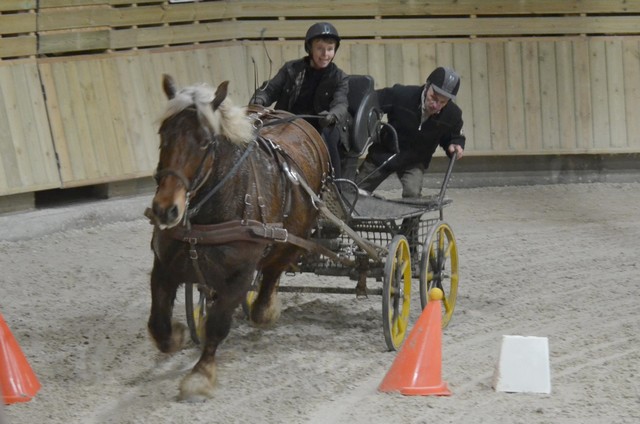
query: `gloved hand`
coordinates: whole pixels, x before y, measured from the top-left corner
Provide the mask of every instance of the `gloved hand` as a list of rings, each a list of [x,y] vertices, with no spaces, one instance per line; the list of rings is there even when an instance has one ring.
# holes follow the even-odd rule
[[[318,114],[321,116],[320,121],[320,127],[325,128],[329,126],[335,125],[337,121],[337,117],[333,114],[327,111],[323,111]]]
[[[255,97],[251,99],[251,104],[259,105],[260,106],[264,106],[264,104],[263,100],[257,97]]]

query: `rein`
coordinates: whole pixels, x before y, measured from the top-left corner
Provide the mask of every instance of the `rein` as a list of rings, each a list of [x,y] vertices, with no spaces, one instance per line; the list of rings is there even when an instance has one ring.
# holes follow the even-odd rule
[[[262,127],[265,127],[277,125],[284,123],[288,123],[294,121],[298,119],[306,119],[304,118],[319,119],[323,117],[320,115],[311,115],[301,114],[299,115],[294,115],[284,118],[279,118],[262,124]]]
[[[230,171],[222,178],[214,188],[210,191],[194,206],[191,209],[188,204],[189,200],[189,195],[187,195],[187,210],[185,213],[185,221],[194,216],[198,213],[200,209],[215,193],[219,191],[226,182],[233,176],[237,173],[240,167],[244,161],[248,158],[250,154],[253,150],[256,145],[254,140],[245,150],[245,151],[241,157],[234,165]]]

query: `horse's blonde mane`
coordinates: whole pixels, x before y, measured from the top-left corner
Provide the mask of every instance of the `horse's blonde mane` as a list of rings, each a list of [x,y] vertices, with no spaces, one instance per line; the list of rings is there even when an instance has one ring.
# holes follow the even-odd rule
[[[198,111],[205,119],[215,134],[225,137],[235,144],[246,144],[254,138],[254,128],[246,113],[247,108],[234,105],[231,99],[227,96],[224,100],[214,112],[212,105],[215,95],[214,88],[204,83],[183,88],[178,91],[172,99],[170,99],[164,112],[160,120],[162,122],[189,107],[195,106]]]

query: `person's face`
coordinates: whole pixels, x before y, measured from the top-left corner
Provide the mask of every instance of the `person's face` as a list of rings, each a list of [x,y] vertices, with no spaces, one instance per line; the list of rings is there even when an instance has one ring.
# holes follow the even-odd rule
[[[434,91],[432,86],[430,86],[426,93],[424,101],[424,106],[429,115],[439,113],[446,105],[450,99],[443,95],[439,94]]]
[[[326,40],[318,38],[312,40],[310,53],[311,59],[311,66],[316,69],[322,69],[327,67],[332,61],[335,55],[335,49],[336,45],[335,41],[330,39]]]

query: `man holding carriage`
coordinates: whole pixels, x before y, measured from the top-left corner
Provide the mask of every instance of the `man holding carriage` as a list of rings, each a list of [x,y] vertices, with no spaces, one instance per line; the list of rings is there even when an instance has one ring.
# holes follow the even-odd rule
[[[391,174],[397,173],[402,185],[402,198],[421,197],[424,174],[439,144],[449,156],[455,154],[457,159],[463,156],[465,141],[463,130],[462,110],[454,103],[460,84],[460,79],[456,72],[449,68],[438,67],[428,77],[424,86],[408,86],[397,84],[392,87],[377,90],[378,99],[382,111],[387,114],[388,122],[397,134],[399,152],[395,152],[388,141],[394,136],[389,128],[383,128],[381,135],[381,142],[371,146],[365,159],[358,171],[356,182],[361,189],[372,192]]]

